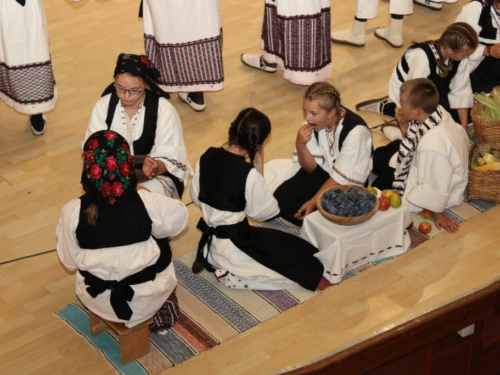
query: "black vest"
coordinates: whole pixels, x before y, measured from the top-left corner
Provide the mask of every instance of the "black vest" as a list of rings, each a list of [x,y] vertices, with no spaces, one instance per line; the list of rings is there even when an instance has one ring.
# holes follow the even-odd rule
[[[84,211],[87,207],[84,206],[84,196],[81,197],[81,206],[79,216],[79,222],[76,231],[76,236],[80,247],[84,249],[97,249],[124,246],[148,240],[151,235],[151,230],[152,222],[149,216],[142,200],[138,194],[133,194],[128,202],[118,210],[114,210],[111,208],[104,210],[99,210],[96,228],[89,224]]]
[[[497,28],[494,27],[492,20],[492,16],[491,11],[492,13],[491,5],[489,5],[483,0],[471,0],[476,1],[482,4],[483,8],[479,17],[478,24],[481,28],[479,35],[479,37],[483,39],[488,39],[492,42],[485,44],[490,44],[490,45],[494,44],[497,36]]]
[[[408,48],[408,50],[416,48],[419,48],[423,50],[427,56],[430,70],[430,74],[427,78],[431,80],[436,85],[441,98],[441,93],[445,93],[448,94],[450,90],[450,85],[451,81],[456,74],[458,69],[459,64],[463,62],[461,60],[460,62],[454,61],[453,66],[451,70],[445,78],[440,77],[437,72],[437,64],[435,56],[429,44],[425,43],[420,44],[416,44]],[[409,66],[404,55],[401,60],[401,66],[406,74],[409,72]],[[405,81],[398,68],[397,71],[398,78],[403,84]]]
[[[148,89],[145,90],[146,95],[144,100],[145,112],[143,131],[139,139],[133,141],[134,155],[149,155],[155,143],[157,125],[159,101],[162,96]],[[108,130],[110,129],[112,124],[117,105],[119,104],[119,100],[112,82],[104,91],[102,96],[111,95],[107,113],[106,123]],[[184,186],[183,182],[178,178],[167,171],[164,175],[169,177],[174,184],[180,197],[182,197]],[[134,165],[135,168],[141,169],[143,165]]]
[[[245,190],[247,178],[253,166],[246,162],[244,157],[233,154],[221,148],[217,148],[211,147],[201,156],[199,165],[200,173],[199,183],[200,187],[199,200],[204,203],[220,211],[241,212],[246,208]]]
[[[364,126],[368,128],[367,124],[362,117],[358,115],[346,108],[342,108],[347,112],[342,122],[342,129],[339,136],[339,152],[341,151],[344,141],[349,133],[357,126]],[[316,131],[313,132],[317,141],[319,144],[319,133]],[[373,153],[373,144],[372,146],[372,155]]]

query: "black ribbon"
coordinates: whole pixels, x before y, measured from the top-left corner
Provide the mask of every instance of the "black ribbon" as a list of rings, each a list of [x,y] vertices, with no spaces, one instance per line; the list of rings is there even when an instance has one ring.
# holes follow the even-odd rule
[[[196,227],[202,231],[202,236],[200,239],[197,252],[197,256],[192,268],[193,273],[197,274],[204,268],[210,272],[216,271],[208,261],[208,256],[209,254],[213,236],[220,238],[237,238],[244,239],[248,238],[250,226],[246,218],[242,221],[238,223],[230,225],[221,225],[217,227],[209,227],[206,223],[201,217]],[[203,256],[203,250],[206,244],[207,246],[207,255]]]
[[[110,303],[117,317],[122,320],[129,320],[132,316],[133,312],[127,302],[131,302],[134,295],[134,291],[130,285],[142,284],[142,283],[155,280],[156,274],[165,270],[171,261],[171,254],[168,237],[163,239],[155,239],[160,248],[160,255],[156,263],[148,267],[119,281],[113,280],[104,280],[84,270],[79,270],[80,274],[84,277],[84,281],[87,286],[86,291],[94,298],[107,290],[110,290]]]
[[[26,0],[16,0],[20,5],[24,7],[26,3]]]

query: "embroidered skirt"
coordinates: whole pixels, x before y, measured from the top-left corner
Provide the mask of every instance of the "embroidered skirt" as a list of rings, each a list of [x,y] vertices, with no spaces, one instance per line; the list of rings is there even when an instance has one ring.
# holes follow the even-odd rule
[[[50,56],[48,34],[42,0],[28,0],[24,7],[14,0],[0,0],[0,97],[7,105],[24,114],[37,114],[52,110],[56,106],[57,94]]]
[[[222,29],[219,4],[219,0],[144,0],[143,9],[145,48],[148,55],[161,74],[158,83],[162,89],[168,92],[180,92],[217,91],[222,89],[224,77],[222,59]]]
[[[264,60],[269,63],[277,63],[283,71],[283,77],[293,83],[303,85],[307,85],[328,79],[332,75],[331,58],[330,13],[330,0],[266,0],[261,45],[264,52]]]

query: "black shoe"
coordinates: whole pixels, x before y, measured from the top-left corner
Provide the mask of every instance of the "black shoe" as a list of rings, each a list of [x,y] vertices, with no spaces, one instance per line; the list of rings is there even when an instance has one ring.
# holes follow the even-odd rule
[[[388,96],[382,98],[369,100],[364,102],[358,103],[355,107],[357,111],[363,111],[370,112],[379,113],[383,114],[384,112],[383,111],[386,104],[392,103]]]
[[[33,134],[36,135],[41,135],[45,132],[45,128],[46,120],[44,115],[42,114],[38,114],[30,116],[31,129]]]

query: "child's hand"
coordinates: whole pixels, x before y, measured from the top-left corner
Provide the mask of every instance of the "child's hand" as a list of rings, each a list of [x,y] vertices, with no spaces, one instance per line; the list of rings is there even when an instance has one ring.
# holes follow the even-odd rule
[[[143,166],[142,168],[143,172],[147,178],[151,180],[153,178],[156,176],[156,172],[158,167],[158,162],[152,158],[150,157],[146,157],[143,162]]]
[[[312,136],[312,131],[314,127],[308,124],[304,124],[299,130],[297,134],[296,141],[296,147],[299,148],[300,146],[304,146],[308,143]]]
[[[459,223],[451,219],[441,212],[442,213],[435,212],[435,225],[437,229],[441,230],[441,228],[445,229],[447,231],[452,234],[457,232],[459,229]]]
[[[303,205],[298,211],[295,215],[297,215],[295,217],[300,219],[303,220],[305,216],[306,216],[311,213],[316,209],[316,203],[314,199],[314,198],[304,203]],[[298,213],[302,215],[297,217]]]

